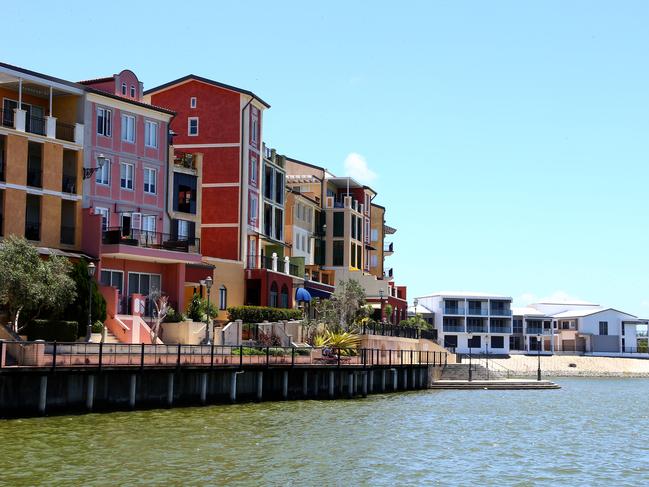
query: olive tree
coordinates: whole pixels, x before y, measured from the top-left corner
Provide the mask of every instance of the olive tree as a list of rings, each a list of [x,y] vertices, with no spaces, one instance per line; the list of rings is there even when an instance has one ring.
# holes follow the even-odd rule
[[[366,295],[364,290],[356,280],[349,279],[344,281],[340,281],[330,299],[319,301],[316,305],[316,310],[319,320],[338,330],[347,330],[357,319],[362,318],[365,314],[365,303]]]
[[[57,255],[50,255],[46,260],[40,257],[35,247],[22,237],[11,235],[6,237],[0,246],[0,305],[4,305],[8,309],[12,330],[16,333],[20,332],[19,321],[21,314],[28,312],[31,319],[38,318],[45,310],[56,315],[76,298],[75,284],[69,274],[70,270],[70,264],[67,258]]]

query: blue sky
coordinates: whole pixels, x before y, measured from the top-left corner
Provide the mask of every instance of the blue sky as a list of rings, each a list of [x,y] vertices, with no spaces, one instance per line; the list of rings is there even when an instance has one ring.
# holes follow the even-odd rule
[[[565,295],[590,300],[649,317],[649,237],[647,189],[649,178],[649,28],[649,1],[467,1],[455,0],[420,2],[327,2],[317,6],[303,2],[112,2],[108,4],[81,2],[16,2],[3,6],[5,41],[0,48],[1,60],[71,80],[108,75],[131,67],[148,88],[190,72],[252,90],[272,105],[265,118],[265,140],[280,151],[344,175],[345,167],[380,192],[377,201],[388,207],[387,222],[396,227],[395,254],[388,259],[399,281],[408,285],[410,297],[444,289],[484,291],[512,295],[520,304],[546,296]]]

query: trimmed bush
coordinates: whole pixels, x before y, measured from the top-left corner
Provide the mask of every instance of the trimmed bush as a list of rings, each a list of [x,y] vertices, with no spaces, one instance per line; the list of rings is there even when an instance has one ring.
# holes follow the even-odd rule
[[[100,321],[95,321],[92,325],[92,333],[102,333],[104,328],[104,324]]]
[[[302,319],[303,315],[302,310],[296,309],[277,308],[257,306],[240,306],[228,308],[228,319],[231,321],[241,320],[245,323],[260,323],[264,321],[274,322],[288,320],[297,320]]]
[[[70,342],[76,342],[78,335],[78,323],[75,321],[51,320],[36,319],[31,321],[26,327],[24,331],[30,341],[40,339],[47,341]]]

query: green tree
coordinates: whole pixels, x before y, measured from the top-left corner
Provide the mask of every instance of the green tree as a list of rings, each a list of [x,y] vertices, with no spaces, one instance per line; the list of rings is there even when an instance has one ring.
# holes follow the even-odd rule
[[[63,310],[76,296],[75,284],[69,275],[70,265],[68,260],[62,256],[52,255],[45,259],[40,257],[35,247],[22,237],[11,235],[5,238],[0,248],[0,304],[4,305],[8,310],[13,331],[17,333],[22,329],[19,325],[22,312],[32,319],[39,318],[42,312],[46,310],[52,313],[57,313]]]
[[[77,291],[75,299],[66,306],[60,314],[61,319],[76,321],[79,325],[78,330],[79,336],[85,336],[88,317],[89,283],[88,268],[88,263],[82,260],[75,263],[72,267],[70,275],[74,282]],[[106,302],[103,296],[100,292],[97,282],[93,278],[91,291],[92,296],[91,323],[99,321],[102,323],[106,320]]]
[[[352,279],[344,281],[340,281],[330,299],[326,300],[321,300],[315,304],[318,319],[330,327],[335,330],[347,330],[359,319],[363,318],[366,315],[365,304],[366,295],[364,290],[356,280]]]

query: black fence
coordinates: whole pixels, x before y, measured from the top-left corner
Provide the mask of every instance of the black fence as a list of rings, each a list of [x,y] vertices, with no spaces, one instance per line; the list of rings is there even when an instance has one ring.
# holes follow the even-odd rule
[[[56,138],[62,140],[73,142],[75,141],[75,126],[71,124],[66,123],[57,121],[56,126]]]
[[[395,325],[388,323],[377,323],[375,324],[370,324],[362,325],[359,331],[360,334],[370,335],[391,336],[396,337],[417,339],[422,338],[433,340],[437,340],[437,330],[423,330],[418,328]]]
[[[102,233],[102,242],[105,244],[117,244],[177,251],[190,253],[198,253],[200,250],[200,239],[176,236],[170,234],[133,229],[129,230],[121,227],[112,227]]]
[[[279,366],[367,367],[380,366],[444,366],[447,362],[447,352],[403,350],[357,349],[325,347],[320,348],[300,347],[261,347],[209,345],[167,345],[95,343],[76,342],[70,343],[34,341],[0,341],[0,369],[23,367],[47,368],[53,371],[60,368],[138,367],[142,369],[152,367],[229,367],[260,366],[264,367]]]

